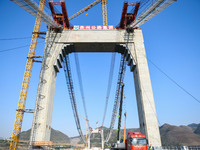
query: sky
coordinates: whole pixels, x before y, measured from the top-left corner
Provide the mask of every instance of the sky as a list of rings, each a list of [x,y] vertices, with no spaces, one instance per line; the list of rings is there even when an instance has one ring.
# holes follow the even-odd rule
[[[179,0],[173,4],[152,19],[141,26],[143,32],[145,48],[147,56],[156,108],[159,124],[160,126],[166,123],[173,125],[187,125],[193,123],[200,123],[200,87],[200,58],[200,16],[200,0]],[[27,57],[33,29],[36,18],[11,1],[3,0],[0,3],[0,14],[1,18],[0,31],[0,110],[0,137],[11,137],[16,111]],[[84,53],[79,55],[79,58],[89,121],[92,128],[96,128],[96,122],[102,123],[103,114],[106,97],[106,91],[110,67],[111,53]],[[69,136],[76,136],[78,134],[72,112],[63,69],[57,76],[52,123],[53,128],[61,131]],[[133,75],[128,66],[125,78],[125,86],[124,93],[126,97],[123,106],[123,113],[127,111],[127,128],[135,128],[139,127],[136,99],[134,86]],[[85,13],[71,21],[71,25],[102,25],[101,3],[97,5],[86,13]],[[34,109],[41,63],[34,63],[31,78],[26,105],[26,109]],[[120,20],[123,4],[123,0],[108,0],[108,25],[112,25],[116,26]],[[104,125],[108,127],[110,123],[117,80],[120,58],[120,54],[116,54],[116,58],[113,81],[106,119]],[[76,94],[77,105],[79,114],[84,116],[83,104],[82,104],[75,65],[74,54],[70,54],[71,67]],[[94,1],[92,0],[68,0],[66,3],[68,14],[70,16]],[[31,128],[33,115],[25,113],[21,131],[27,130]],[[39,38],[36,51],[36,56],[42,56],[44,48],[44,40]],[[157,66],[179,85],[196,98],[197,101],[170,80],[160,71],[155,66]],[[86,129],[85,120],[80,118],[82,128],[84,133]],[[43,22],[40,31],[47,31],[46,25]],[[124,116],[122,119],[122,129],[124,126]],[[25,38],[16,40],[12,38]]]

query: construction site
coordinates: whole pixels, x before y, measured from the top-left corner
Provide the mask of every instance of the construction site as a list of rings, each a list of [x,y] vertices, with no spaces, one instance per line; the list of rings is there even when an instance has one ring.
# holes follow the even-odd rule
[[[190,98],[193,103],[200,104],[199,99],[190,92],[186,88],[182,86],[149,58],[148,57],[147,47],[156,46],[151,43],[151,39],[144,39],[147,30],[143,31],[141,26],[153,20],[161,23],[166,18],[155,18],[172,6],[176,9],[177,0],[143,0],[123,1],[113,6],[114,2],[109,2],[109,0],[96,0],[91,3],[86,1],[87,5],[83,5],[81,1],[74,2],[62,0],[10,0],[14,7],[18,7],[23,13],[36,19],[33,30],[29,49],[26,59],[26,64],[18,100],[15,119],[11,137],[6,140],[10,150],[21,149],[59,149],[126,150],[159,150],[176,149],[181,150],[200,149],[200,125],[191,126],[197,140],[189,143],[167,145],[163,134],[158,112],[162,109],[171,109],[166,104],[162,106],[156,99],[157,93],[165,93],[156,88],[156,97],[153,93],[152,83],[150,75],[149,62],[153,66],[180,90]],[[69,133],[70,139],[57,130],[52,129],[56,126],[61,128],[65,133]],[[37,67],[37,79],[33,83],[31,76],[34,76],[34,67]],[[110,17],[112,21],[109,21],[109,13],[113,12],[112,6],[117,11],[116,15]],[[195,105],[193,109],[195,114],[194,118],[200,112],[196,109],[200,105]],[[87,17],[93,17],[88,24],[86,19],[79,20],[82,16]],[[60,100],[64,98],[59,95],[68,95],[63,101],[68,101],[67,106]],[[65,137],[70,142],[66,144],[61,143]],[[40,53],[37,53],[37,45],[43,45],[40,49]],[[29,126],[22,128],[24,122],[29,122]],[[55,134],[61,136],[55,143]],[[166,87],[165,91],[170,91],[170,86]],[[68,125],[66,128],[63,121],[66,120]],[[172,115],[177,113],[171,108]],[[29,88],[31,84],[35,84],[31,90]],[[55,116],[54,111],[61,112]],[[117,24],[113,24],[112,20],[116,20]],[[0,51],[1,52],[10,51],[11,49]],[[56,82],[63,83],[62,87]],[[73,3],[74,7],[70,7],[70,3]],[[86,74],[90,69],[92,73]],[[133,99],[134,103],[127,101]],[[70,10],[75,10],[73,15]],[[169,22],[170,27],[174,23]],[[67,88],[62,92],[63,87]],[[24,20],[22,24],[28,22]],[[199,91],[196,87],[194,91]],[[27,113],[31,116],[26,117]],[[102,68],[96,65],[98,63]],[[189,106],[187,102],[183,103]],[[26,129],[29,131],[23,133]],[[163,35],[159,35],[161,39]],[[193,58],[195,59],[199,53]],[[157,71],[153,70],[153,74]],[[102,78],[106,75],[106,79]],[[160,104],[157,108],[156,104]],[[136,114],[133,118],[132,114]],[[198,123],[199,120],[194,119]],[[199,70],[196,75],[198,76]]]

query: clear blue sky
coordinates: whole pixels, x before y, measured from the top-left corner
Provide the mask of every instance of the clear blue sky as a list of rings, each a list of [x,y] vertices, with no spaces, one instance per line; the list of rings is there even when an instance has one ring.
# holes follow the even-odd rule
[[[200,0],[179,0],[142,26],[147,57],[164,71],[179,84],[198,99],[200,100],[200,44]],[[168,79],[149,62],[149,67],[158,118],[160,125],[167,123],[175,125],[186,125],[192,123],[200,123],[200,103],[196,102],[193,98],[184,92]],[[19,95],[29,47],[25,47],[5,52],[0,52],[0,93],[0,137],[11,137]],[[86,104],[90,123],[94,128],[96,121],[102,121],[106,92],[111,54],[97,53],[93,54],[89,53],[79,55],[81,67],[82,77],[86,100]],[[33,29],[35,21],[34,17],[22,9],[11,1],[4,0],[0,2],[0,14],[1,18],[0,39],[26,37],[31,37]],[[64,76],[63,69],[58,75],[56,86],[52,124],[52,127],[65,133],[70,136],[78,135],[76,129]],[[137,109],[134,88],[133,76],[127,67],[125,82],[125,92],[126,98],[124,108],[127,112],[127,128],[139,127]],[[88,15],[83,14],[71,22],[74,25],[102,25],[101,4],[88,11]],[[30,86],[28,95],[26,108],[34,108],[41,64],[34,63]],[[119,23],[123,4],[123,0],[108,0],[108,24],[116,26]],[[109,126],[110,122],[111,114],[116,86],[120,55],[117,54],[114,77],[105,126]],[[68,0],[66,3],[69,16],[70,16],[90,3],[94,0]],[[30,38],[22,40],[0,40],[0,51],[30,44]],[[25,114],[23,124],[22,131],[31,128],[32,120],[32,114]],[[80,97],[79,87],[75,86],[77,101],[80,115],[84,115],[82,103]],[[78,85],[74,60],[74,54],[70,55],[73,78],[75,85]],[[40,39],[37,46],[36,55],[42,55],[44,47],[44,40]],[[83,130],[85,133],[85,120],[80,118]],[[46,25],[42,23],[41,31],[46,31]],[[123,117],[122,128],[124,123]]]

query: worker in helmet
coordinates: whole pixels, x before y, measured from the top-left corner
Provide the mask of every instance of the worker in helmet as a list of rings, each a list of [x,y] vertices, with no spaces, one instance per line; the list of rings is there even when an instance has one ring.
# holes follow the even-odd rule
[[[153,150],[152,145],[152,143],[151,145],[150,143],[149,150]]]

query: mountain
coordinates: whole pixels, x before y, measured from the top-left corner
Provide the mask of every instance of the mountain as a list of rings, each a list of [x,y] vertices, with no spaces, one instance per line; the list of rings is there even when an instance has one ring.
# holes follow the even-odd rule
[[[57,130],[52,129],[51,132],[51,136],[50,141],[53,141],[55,143],[66,143],[70,144],[70,138],[65,134]]]
[[[200,135],[200,123],[194,132],[196,134]]]
[[[50,140],[54,142],[55,143],[62,143],[69,144],[70,142],[70,138],[68,136],[61,132],[57,130],[54,130],[52,127],[51,132],[51,136]],[[20,134],[20,140],[28,141],[30,139],[30,135],[31,129],[28,129],[30,130],[24,131]]]
[[[164,146],[170,146],[189,145],[187,146],[194,145],[200,145],[200,124],[193,124],[195,123],[187,125],[176,126],[168,124],[165,124],[160,127],[160,131],[162,144]],[[79,136],[74,137],[70,138],[68,136],[61,132],[57,130],[52,129],[51,132],[51,141],[54,141],[54,143],[65,143],[67,144],[71,142],[73,144],[82,144],[82,142]],[[101,141],[101,137],[100,134],[92,134],[91,137],[91,143],[96,143],[96,145],[100,145]],[[21,133],[20,140],[28,141],[30,136],[30,130],[28,130]],[[117,130],[113,130],[112,136],[111,137],[108,143],[116,143],[117,137]],[[131,132],[140,132],[140,129],[136,128],[131,128],[126,130],[126,133]],[[104,132],[104,139],[105,139],[109,132],[108,133],[109,129],[105,127],[103,128]],[[123,139],[124,132],[123,128],[120,132],[121,136],[121,139]]]
[[[189,124],[188,127],[191,127],[193,130],[194,132],[200,124],[192,123],[193,124]]]
[[[166,146],[171,145],[171,146],[174,145],[174,146],[179,145],[199,145],[200,141],[200,136],[192,132],[192,127],[191,129],[187,127],[181,126],[175,126],[167,124],[164,124],[164,125],[160,127],[160,131],[162,143],[162,145]]]
[[[188,125],[190,127],[192,127],[196,128],[200,125],[199,124],[193,123]]]
[[[162,144],[164,146],[182,146],[186,145],[190,146],[195,145],[199,145],[200,143],[200,124],[191,124],[187,126],[183,125],[179,126],[175,126],[167,124],[164,124],[164,125],[160,127],[160,132]],[[108,143],[116,143],[117,139],[117,130],[113,130],[113,133]],[[100,134],[96,134],[98,135],[91,135],[91,143],[100,143]],[[140,129],[136,128],[131,128],[126,130],[126,133],[131,132],[140,132]],[[108,133],[108,128],[104,127],[104,139]],[[124,132],[123,128],[120,132],[121,136],[121,139],[123,139]],[[80,141],[79,143],[81,144],[82,142]]]

